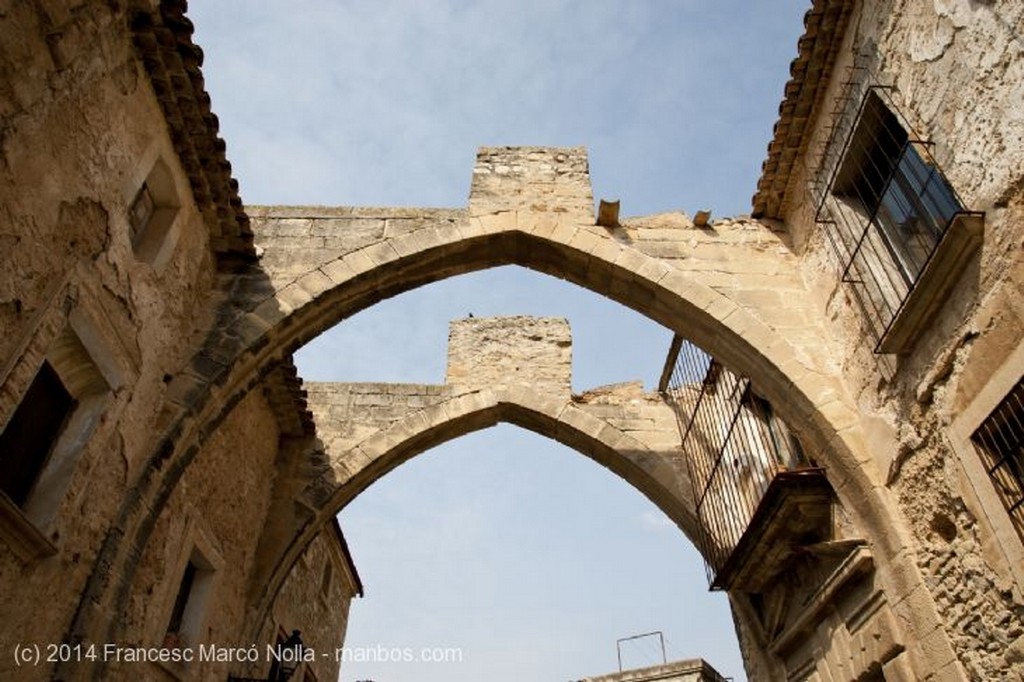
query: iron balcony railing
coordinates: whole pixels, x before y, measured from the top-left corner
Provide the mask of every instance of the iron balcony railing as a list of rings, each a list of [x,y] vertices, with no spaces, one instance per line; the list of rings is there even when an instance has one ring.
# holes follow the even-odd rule
[[[826,189],[818,195],[817,222],[825,227],[825,234],[840,267],[842,281],[852,288],[855,300],[863,311],[877,352],[881,352],[881,340],[890,329],[954,219],[961,214],[969,214],[932,157],[929,142],[912,137],[890,100],[887,87],[871,86],[867,87],[854,117],[839,126],[845,137],[839,152],[830,155],[834,163]]]
[[[681,432],[681,451],[687,465],[700,531],[698,544],[705,561],[708,580],[713,589],[724,587],[714,580],[739,544],[772,482],[780,472],[812,468],[797,440],[772,410],[771,405],[757,394],[749,378],[734,373],[689,341],[675,336],[660,387],[675,411]]]

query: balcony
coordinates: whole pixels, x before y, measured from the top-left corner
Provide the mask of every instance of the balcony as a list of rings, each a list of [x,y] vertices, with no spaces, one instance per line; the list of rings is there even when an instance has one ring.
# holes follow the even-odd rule
[[[761,591],[800,548],[832,540],[832,490],[822,469],[806,456],[798,440],[746,378],[731,371],[679,335],[673,342],[659,388],[673,407],[680,426],[682,454],[686,462],[701,533],[697,539],[711,589]]]

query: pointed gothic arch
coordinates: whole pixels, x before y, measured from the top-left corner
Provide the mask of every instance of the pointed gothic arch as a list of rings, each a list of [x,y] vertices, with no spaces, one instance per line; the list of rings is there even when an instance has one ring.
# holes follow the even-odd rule
[[[899,593],[907,593],[921,578],[897,567],[910,544],[904,527],[897,523],[862,424],[862,417],[841,378],[828,364],[832,346],[813,292],[800,279],[796,257],[782,246],[737,247],[726,257],[736,271],[726,274],[738,284],[725,287],[686,257],[686,233],[675,237],[677,258],[662,258],[621,234],[597,226],[576,207],[534,203],[511,192],[519,207],[472,203],[469,211],[393,211],[415,225],[390,236],[385,228],[365,241],[309,239],[317,248],[295,248],[295,241],[261,231],[264,222],[276,217],[317,219],[318,209],[254,210],[255,229],[265,262],[231,278],[213,330],[187,370],[172,381],[163,423],[167,424],[118,519],[119,532],[107,536],[88,585],[72,627],[71,638],[112,639],[119,625],[103,614],[116,613],[128,599],[133,571],[157,516],[202,443],[238,401],[297,348],[335,324],[387,297],[452,276],[499,265],[513,264],[560,277],[620,303],[686,336],[734,370],[750,376],[828,469],[831,484],[872,547],[882,577]],[[906,609],[906,616],[921,632],[935,628],[935,612]],[[771,236],[771,227],[745,220],[738,227]],[[338,209],[334,218],[364,219],[359,209]],[[786,288],[784,298],[762,295],[777,283]],[[266,265],[282,252],[283,269]],[[111,586],[108,566],[121,578]]]

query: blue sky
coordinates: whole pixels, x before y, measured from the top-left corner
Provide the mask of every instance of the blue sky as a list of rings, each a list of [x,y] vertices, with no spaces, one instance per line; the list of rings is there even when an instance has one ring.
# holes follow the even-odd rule
[[[484,144],[587,146],[596,198],[621,199],[623,215],[710,208],[718,216],[747,213],[809,1],[594,0],[270,2],[263,0],[193,0],[189,12],[206,55],[204,73],[245,203],[464,207],[476,148]],[[340,517],[368,593],[353,604],[347,646],[461,648],[462,663],[349,665],[340,679],[384,682],[452,680],[569,680],[616,670],[615,639],[653,630],[664,630],[669,658],[704,657],[724,674],[744,679],[725,597],[707,592],[701,560],[681,532],[629,485],[573,451],[515,427],[503,426],[457,439],[401,466],[345,508]],[[669,332],[630,310],[554,278],[511,267],[459,277],[399,296],[349,318],[299,352],[296,362],[307,380],[442,382],[448,321],[465,315],[528,314],[567,317],[573,328],[574,389],[636,379],[655,385],[670,341]],[[649,640],[623,649],[626,666],[654,663],[661,656]]]

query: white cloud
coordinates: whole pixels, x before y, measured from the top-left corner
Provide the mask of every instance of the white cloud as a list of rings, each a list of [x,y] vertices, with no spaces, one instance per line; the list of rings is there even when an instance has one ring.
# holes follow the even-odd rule
[[[679,531],[674,522],[662,512],[656,508],[652,508],[647,510],[642,514],[641,519],[642,524],[647,530],[661,531],[666,530]]]

